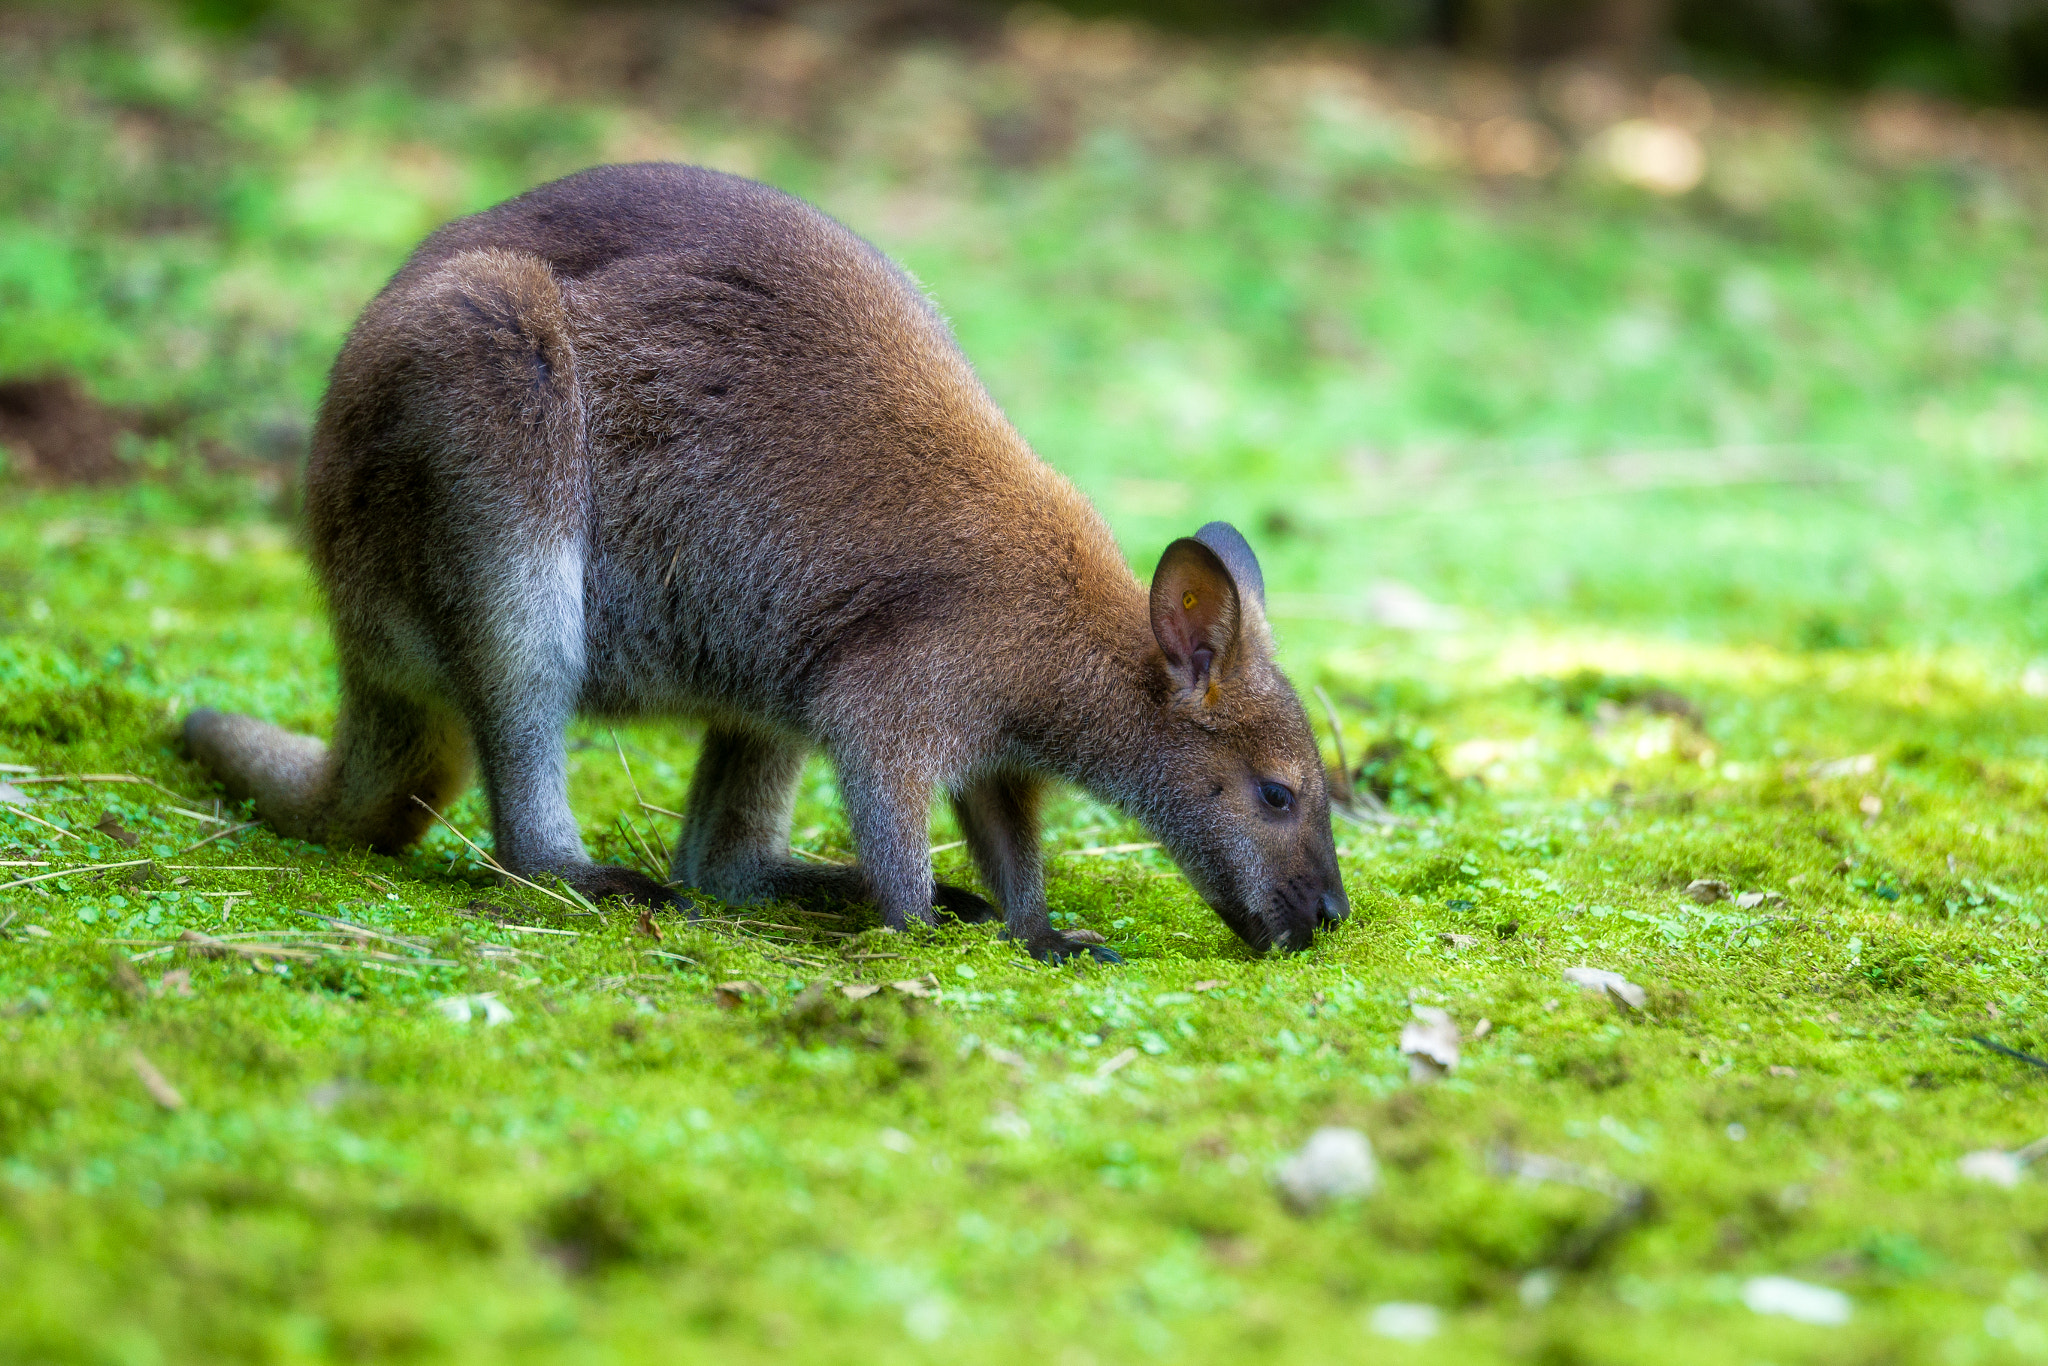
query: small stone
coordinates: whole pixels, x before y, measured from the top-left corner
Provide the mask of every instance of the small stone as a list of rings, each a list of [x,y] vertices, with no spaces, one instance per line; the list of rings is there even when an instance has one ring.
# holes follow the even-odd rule
[[[2007,1188],[2016,1187],[2024,1175],[2024,1165],[2016,1154],[1999,1150],[1983,1150],[1966,1154],[1958,1160],[1958,1168],[1963,1177]]]
[[[1839,1291],[1782,1276],[1766,1276],[1749,1279],[1743,1286],[1743,1302],[1754,1313],[1787,1317],[1800,1322],[1822,1326],[1839,1326],[1848,1322],[1852,1311],[1851,1300]]]
[[[1411,1081],[1428,1081],[1440,1078],[1456,1066],[1459,1058],[1460,1031],[1447,1012],[1440,1008],[1418,1005],[1411,1007],[1415,1018],[1404,1026],[1399,1042],[1400,1050],[1410,1059]]]
[[[1391,1302],[1375,1306],[1368,1319],[1368,1327],[1375,1335],[1399,1341],[1420,1342],[1435,1336],[1440,1328],[1440,1312],[1430,1304]]]
[[[1693,880],[1685,889],[1685,894],[1696,903],[1702,905],[1709,905],[1727,898],[1730,890],[1728,884],[1720,879],[1702,879]]]
[[[1328,1127],[1317,1130],[1299,1152],[1284,1161],[1274,1174],[1284,1198],[1297,1212],[1310,1213],[1333,1201],[1369,1195],[1378,1185],[1378,1168],[1369,1138],[1356,1128]]]
[[[1647,996],[1643,989],[1617,973],[1589,967],[1575,967],[1564,970],[1564,977],[1585,989],[1609,995],[1633,1009],[1640,1010],[1646,1006]]]

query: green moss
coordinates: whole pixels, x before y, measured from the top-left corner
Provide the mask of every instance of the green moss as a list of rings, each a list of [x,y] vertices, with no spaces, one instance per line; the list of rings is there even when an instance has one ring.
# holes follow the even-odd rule
[[[1101,502],[1136,563],[1208,515],[1260,516],[1273,625],[1294,675],[1324,684],[1355,776],[1396,819],[1337,827],[1354,918],[1297,959],[1250,957],[1174,873],[1138,830],[1084,798],[1060,796],[1047,833],[1054,918],[1108,934],[1125,966],[1038,966],[980,927],[901,934],[779,906],[641,937],[631,923],[495,884],[446,830],[398,858],[296,845],[236,824],[173,740],[178,714],[223,705],[322,734],[333,726],[332,662],[316,594],[264,480],[192,472],[209,443],[280,454],[297,444],[348,316],[435,220],[597,156],[629,123],[711,143],[727,131],[643,107],[331,79],[288,87],[255,55],[110,22],[9,62],[0,90],[0,368],[74,367],[106,398],[166,412],[180,464],[165,483],[86,493],[9,489],[0,517],[0,762],[49,774],[138,774],[159,783],[22,783],[35,806],[0,805],[0,883],[61,867],[150,861],[0,889],[0,1358],[39,1361],[1279,1360],[1829,1362],[2030,1360],[2048,1332],[2048,1186],[1967,1182],[1956,1159],[2039,1136],[2039,1071],[1971,1039],[2046,1056],[2048,701],[2041,698],[2038,432],[2048,376],[2031,337],[2048,266],[2038,227],[1973,178],[1879,171],[1794,121],[1780,150],[1814,170],[1765,206],[1626,200],[1574,177],[1522,197],[1415,170],[1381,175],[1304,145],[1267,164],[1100,130],[1037,170],[897,164],[872,125],[835,154],[785,131],[741,129],[762,165],[879,236],[919,270],[1020,427]],[[1274,1197],[1270,1169],[1322,1124],[1363,1127],[1384,1165],[1377,1194],[1301,1216]],[[571,793],[592,850],[626,860],[674,835],[636,805],[607,728],[576,728]],[[1749,1312],[1740,1286],[1764,1273],[1829,1283],[1854,1297],[1852,1322],[1827,1330]],[[680,803],[696,754],[692,725],[617,729],[649,802]],[[1449,1078],[1416,1084],[1397,1042],[1417,1003],[1450,1010],[1466,1041]],[[851,847],[827,766],[812,765],[794,824],[803,849],[839,857]],[[1412,1347],[1372,1337],[1370,1310],[1390,1300],[1437,1305],[1443,1333]],[[1646,990],[1640,1011],[1566,981],[1571,966],[1615,969]],[[319,914],[409,941],[314,939]],[[196,955],[187,932],[298,956]],[[488,815],[473,792],[449,816],[482,840]],[[1963,366],[1942,337],[1995,338]],[[1815,463],[1756,466],[1757,442]],[[1532,1152],[1565,1181],[1511,1175]]]

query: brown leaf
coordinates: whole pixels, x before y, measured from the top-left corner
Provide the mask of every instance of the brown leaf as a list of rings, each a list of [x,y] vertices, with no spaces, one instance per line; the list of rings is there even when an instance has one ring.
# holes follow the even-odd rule
[[[190,968],[180,968],[166,972],[159,980],[153,993],[159,997],[170,996],[190,999],[194,994],[192,986]]]
[[[749,980],[736,980],[718,984],[714,989],[714,1000],[720,1008],[729,1010],[735,1008],[748,996],[756,996],[764,993],[760,983]]]
[[[138,1049],[131,1049],[128,1054],[128,1061],[138,1078],[154,1100],[164,1109],[174,1111],[183,1108],[185,1101],[179,1092],[150,1062]]]
[[[651,909],[643,908],[639,911],[634,929],[637,934],[658,942],[663,938],[660,929],[654,920]]]
[[[180,934],[179,941],[188,951],[205,958],[216,959],[227,957],[231,951],[228,945],[219,940],[205,934],[187,929]]]
[[[124,847],[133,848],[139,843],[139,836],[121,825],[111,811],[104,813],[95,828]]]
[[[137,1001],[146,1000],[149,994],[146,986],[130,959],[117,948],[109,951],[108,966],[111,984],[123,994]]]

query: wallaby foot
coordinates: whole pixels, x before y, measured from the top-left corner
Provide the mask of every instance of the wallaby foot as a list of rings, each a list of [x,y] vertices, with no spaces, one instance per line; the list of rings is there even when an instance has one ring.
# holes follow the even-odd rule
[[[818,910],[877,904],[877,899],[864,874],[857,866],[824,867],[787,861],[749,869],[743,885],[736,885],[729,891],[713,885],[698,889],[738,904],[779,900]],[[932,911],[961,923],[981,923],[1002,918],[1000,913],[987,899],[969,889],[946,883],[933,883]]]
[[[618,866],[594,863],[546,870],[595,905],[614,898],[657,911],[679,911],[694,920],[699,910],[691,899],[636,870]]]
[[[1069,936],[1048,927],[1042,931],[1020,941],[1035,960],[1057,963],[1084,954],[1106,964],[1122,964],[1125,960],[1113,950],[1103,944]]]

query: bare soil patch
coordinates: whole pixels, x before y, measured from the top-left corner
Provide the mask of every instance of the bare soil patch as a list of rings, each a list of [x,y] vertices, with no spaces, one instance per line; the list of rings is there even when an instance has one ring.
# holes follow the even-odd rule
[[[141,428],[135,415],[97,401],[75,378],[64,374],[0,380],[0,445],[6,448],[8,469],[18,476],[40,484],[109,483],[131,476],[132,470],[118,455],[119,436]]]

